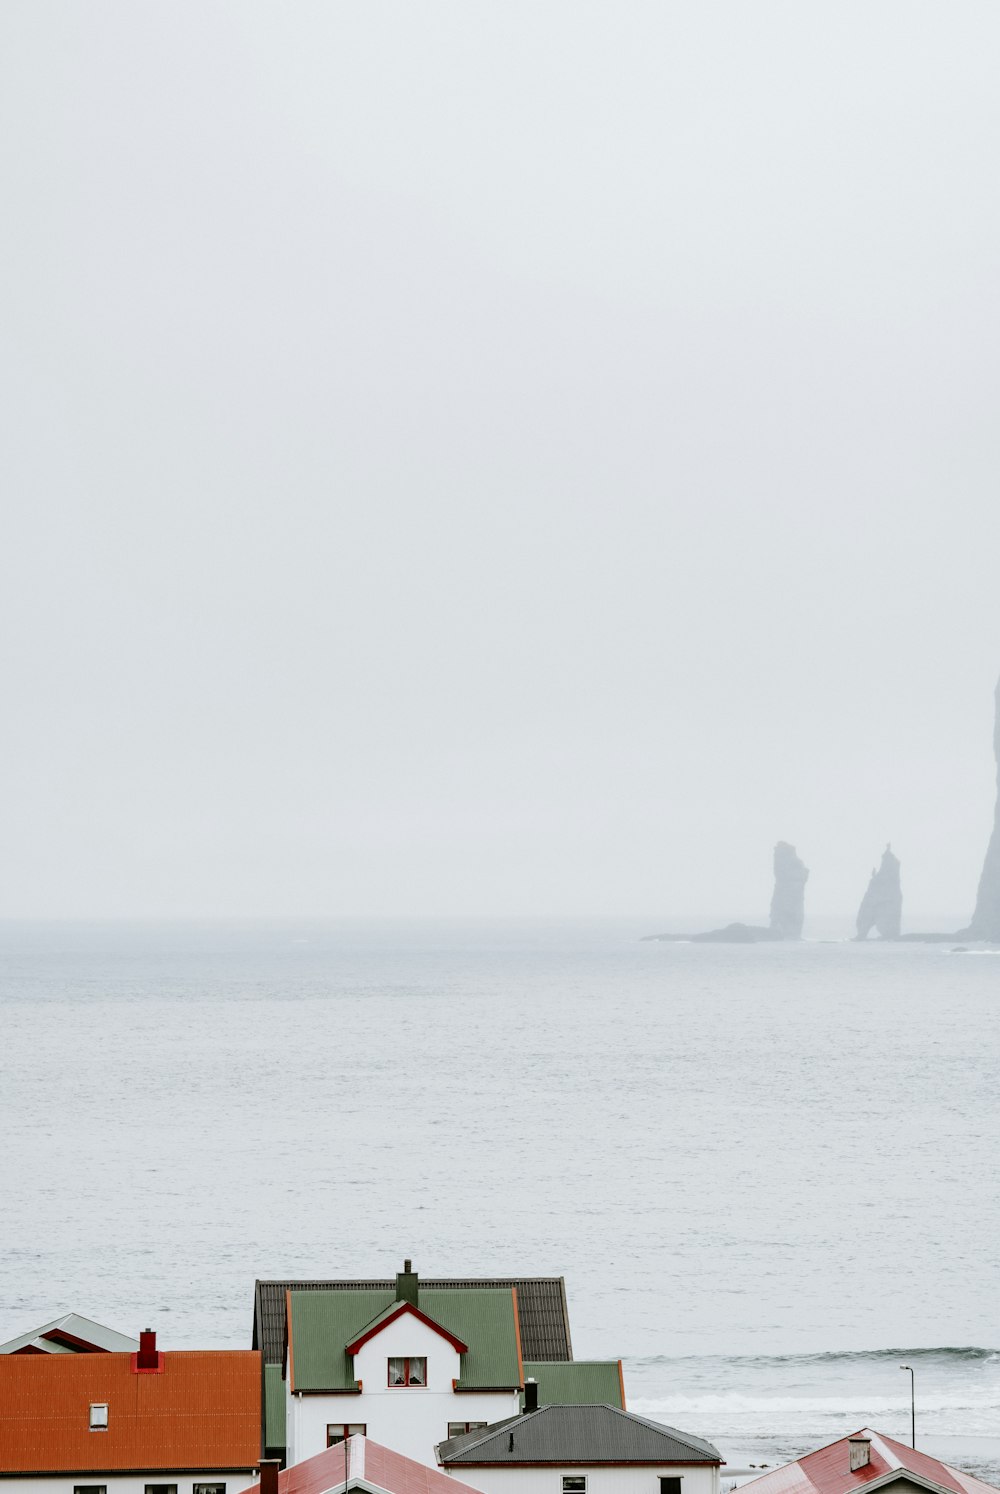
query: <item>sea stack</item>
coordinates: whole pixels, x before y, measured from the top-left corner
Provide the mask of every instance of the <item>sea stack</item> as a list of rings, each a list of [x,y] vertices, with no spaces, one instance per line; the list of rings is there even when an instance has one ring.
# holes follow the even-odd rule
[[[975,909],[970,926],[960,931],[959,937],[1000,943],[1000,680],[995,693],[994,751],[997,763],[997,800],[992,833],[988,846],[979,884]]]
[[[779,840],[774,849],[774,887],[770,912],[770,929],[777,938],[797,940],[801,938],[804,919],[804,891],[809,872],[791,844]]]
[[[858,912],[856,926],[858,940],[865,940],[874,926],[882,939],[898,939],[901,930],[902,897],[900,877],[900,860],[891,852],[891,846],[887,844],[879,867],[872,871],[871,878]]]

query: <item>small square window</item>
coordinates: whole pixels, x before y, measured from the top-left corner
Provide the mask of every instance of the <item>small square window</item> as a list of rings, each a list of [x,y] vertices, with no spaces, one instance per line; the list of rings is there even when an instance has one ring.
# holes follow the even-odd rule
[[[89,1410],[89,1430],[108,1430],[108,1405],[104,1403],[91,1403]]]
[[[659,1482],[660,1494],[681,1494],[682,1482],[682,1476],[659,1476]]]
[[[427,1357],[393,1357],[388,1359],[388,1378],[387,1382],[389,1387],[427,1387]]]
[[[586,1494],[587,1484],[587,1477],[578,1475],[576,1476],[562,1476],[562,1494]]]
[[[202,1483],[194,1483],[192,1487],[192,1494],[226,1494],[226,1486],[225,1482],[204,1482]]]
[[[355,1435],[367,1435],[366,1424],[327,1424],[327,1447],[338,1444]]]

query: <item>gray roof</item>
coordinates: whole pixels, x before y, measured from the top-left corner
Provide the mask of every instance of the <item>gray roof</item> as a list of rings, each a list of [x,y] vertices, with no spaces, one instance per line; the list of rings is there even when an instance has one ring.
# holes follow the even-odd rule
[[[132,1352],[139,1348],[138,1340],[127,1336],[76,1313],[70,1312],[0,1345],[0,1353],[16,1353],[26,1348],[48,1353],[75,1353],[92,1347],[109,1352]]]
[[[420,1287],[428,1289],[485,1288],[516,1289],[523,1359],[529,1360],[566,1361],[573,1359],[564,1280],[560,1277],[524,1278],[463,1278],[433,1279],[420,1277]],[[257,1280],[256,1284],[252,1347],[262,1350],[265,1363],[283,1363],[286,1327],[285,1291],[378,1290],[395,1290],[395,1279],[369,1280],[336,1281],[322,1280],[298,1281]]]
[[[436,1450],[439,1463],[447,1467],[540,1464],[564,1466],[634,1463],[648,1465],[691,1464],[721,1464],[721,1455],[711,1444],[699,1438],[608,1405],[544,1405],[537,1410],[440,1443]]]

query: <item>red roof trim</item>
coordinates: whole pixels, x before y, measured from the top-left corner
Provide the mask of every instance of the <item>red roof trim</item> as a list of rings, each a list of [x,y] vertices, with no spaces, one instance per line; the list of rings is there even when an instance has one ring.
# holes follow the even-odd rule
[[[618,1361],[618,1372],[620,1391],[621,1396],[622,1410],[626,1410],[626,1403],[622,1361],[620,1358]]]
[[[365,1331],[361,1335],[346,1346],[346,1352],[353,1356],[368,1342],[401,1316],[407,1314],[413,1315],[419,1320],[449,1342],[460,1354],[468,1352],[468,1346],[442,1326],[408,1302],[399,1302],[389,1315]]]
[[[291,1291],[287,1289],[285,1294],[286,1302],[286,1333],[287,1343],[288,1377],[290,1393],[295,1394],[292,1334],[291,1309]]]
[[[90,1353],[109,1352],[100,1346],[62,1329],[52,1329],[40,1336],[47,1341],[69,1345],[79,1352]]]
[[[524,1375],[518,1303],[517,1288],[512,1286],[511,1291],[513,1302],[513,1311],[514,1317],[518,1364],[518,1390],[524,1390]]]

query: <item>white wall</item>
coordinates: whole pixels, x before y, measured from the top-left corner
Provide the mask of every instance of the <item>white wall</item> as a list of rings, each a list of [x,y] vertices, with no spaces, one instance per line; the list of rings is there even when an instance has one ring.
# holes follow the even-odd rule
[[[28,1478],[12,1477],[0,1479],[0,1494],[72,1494],[75,1486],[107,1486],[107,1494],[144,1494],[146,1484],[177,1484],[177,1494],[192,1494],[194,1483],[225,1483],[227,1494],[239,1494],[254,1481],[256,1474],[253,1468],[220,1472],[159,1472],[123,1475],[111,1473],[80,1473]]]
[[[287,1460],[289,1467],[325,1449],[327,1423],[361,1423],[371,1439],[429,1466],[436,1466],[434,1446],[448,1437],[448,1422],[482,1421],[490,1423],[518,1413],[518,1395],[515,1390],[454,1392],[453,1383],[460,1375],[460,1355],[447,1340],[410,1313],[401,1315],[365,1344],[354,1359],[355,1378],[364,1384],[361,1394],[290,1394],[286,1378]],[[427,1358],[427,1387],[388,1387],[388,1358],[404,1356]]]
[[[442,1470],[488,1494],[561,1494],[563,1476],[587,1475],[587,1494],[659,1494],[659,1476],[682,1476],[681,1494],[719,1494],[719,1471],[717,1467],[664,1465],[660,1467],[584,1467],[578,1466],[534,1468],[526,1467],[458,1467]]]

